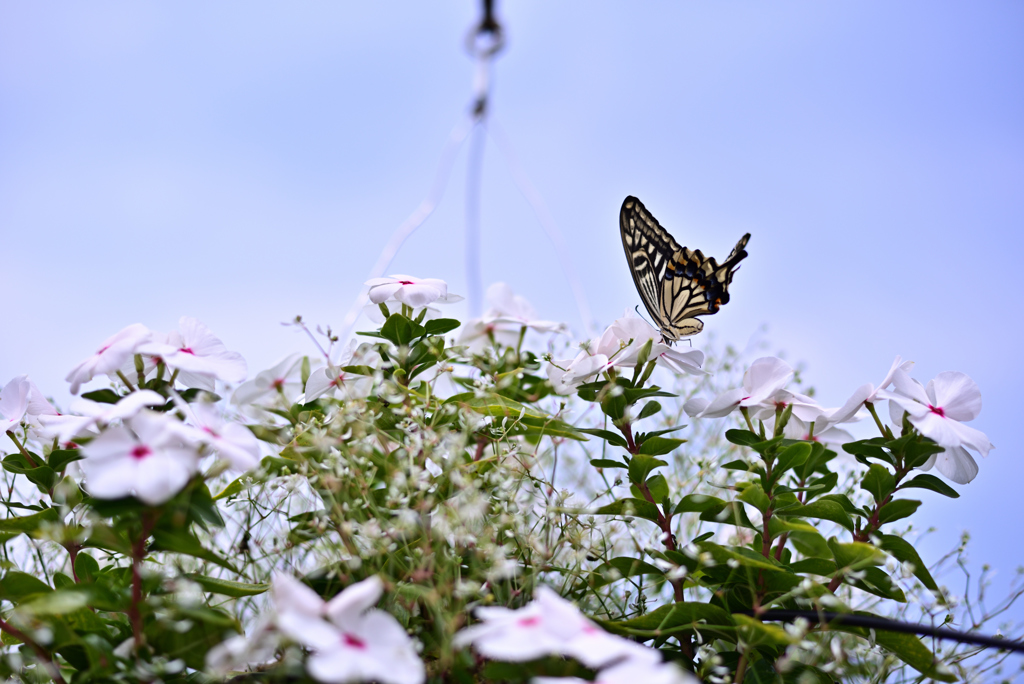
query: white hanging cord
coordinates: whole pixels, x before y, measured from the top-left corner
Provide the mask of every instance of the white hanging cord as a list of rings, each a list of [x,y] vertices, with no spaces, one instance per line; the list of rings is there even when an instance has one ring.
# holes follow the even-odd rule
[[[515,183],[533,210],[536,217],[556,250],[561,267],[573,293],[580,316],[585,327],[585,334],[589,335],[595,331],[594,323],[584,289],[573,264],[569,248],[557,224],[549,212],[543,199],[520,164],[504,131],[493,117],[488,126],[488,131],[502,155]]]
[[[476,120],[474,112],[468,112],[452,130],[441,153],[432,184],[427,195],[419,205],[395,231],[375,262],[368,275],[367,280],[382,276],[408,237],[432,214],[445,190],[457,153]],[[353,326],[368,300],[368,288],[363,288],[344,319],[341,328],[340,339],[345,339],[352,331]]]

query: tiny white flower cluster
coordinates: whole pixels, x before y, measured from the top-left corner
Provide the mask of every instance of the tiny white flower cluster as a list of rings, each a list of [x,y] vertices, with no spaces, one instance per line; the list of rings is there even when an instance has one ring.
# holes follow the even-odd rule
[[[698,680],[673,664],[663,662],[659,653],[655,650],[605,631],[588,619],[572,604],[547,587],[541,586],[536,589],[534,601],[517,610],[500,607],[479,607],[474,613],[481,621],[457,633],[453,644],[458,648],[471,645],[480,655],[497,660],[523,662],[547,656],[560,656],[574,658],[584,665],[599,671],[595,681],[605,684],[696,684]],[[535,684],[574,684],[584,681],[577,678],[545,678],[533,679]]]
[[[923,435],[946,449],[932,457],[920,468],[927,470],[933,467],[957,484],[968,484],[978,473],[977,463],[966,449],[972,449],[986,456],[993,447],[984,433],[962,423],[976,418],[981,408],[981,393],[973,380],[963,373],[951,371],[941,373],[925,386],[908,376],[914,362],[904,362],[898,355],[879,386],[868,383],[858,388],[842,407],[831,409],[823,407],[810,397],[784,388],[794,376],[794,370],[784,361],[773,356],[756,359],[744,374],[742,387],[728,390],[710,401],[702,398],[690,399],[684,407],[689,415],[696,418],[723,417],[738,409],[746,409],[751,420],[771,420],[779,408],[792,407],[792,417],[784,432],[786,437],[797,439],[813,439],[826,443],[843,444],[854,440],[849,433],[834,426],[860,420],[866,413],[862,410],[882,400],[889,400],[890,418],[899,427],[905,414],[912,425]]]
[[[558,394],[571,394],[579,385],[595,379],[600,374],[615,368],[634,368],[639,360],[640,352],[648,342],[652,344],[648,360],[657,360],[676,372],[697,375],[707,375],[701,368],[704,360],[704,353],[696,349],[673,349],[664,342],[660,332],[632,312],[627,310],[624,316],[611,324],[600,337],[590,341],[574,359],[558,360],[547,367],[548,377]]]

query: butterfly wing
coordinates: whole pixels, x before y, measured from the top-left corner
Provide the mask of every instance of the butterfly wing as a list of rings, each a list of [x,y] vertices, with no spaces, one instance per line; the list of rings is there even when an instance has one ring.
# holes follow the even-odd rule
[[[667,341],[674,341],[700,332],[704,324],[695,317],[717,313],[721,305],[729,301],[728,287],[739,262],[748,255],[744,250],[750,235],[744,235],[725,261],[720,266],[714,258],[706,258],[700,251],[681,247],[635,197],[630,196],[625,199],[620,212],[620,230],[624,248],[634,282],[649,313]]]

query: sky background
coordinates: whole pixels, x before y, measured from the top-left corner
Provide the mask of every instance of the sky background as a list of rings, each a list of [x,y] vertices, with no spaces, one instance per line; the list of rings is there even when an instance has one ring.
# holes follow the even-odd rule
[[[985,408],[974,424],[997,446],[957,501],[922,493],[921,524],[940,528],[921,548],[934,560],[970,528],[974,560],[998,567],[1001,587],[1023,561],[1020,439],[1024,192],[1024,3],[1004,1],[693,3],[518,0],[497,5],[508,43],[495,65],[491,111],[565,236],[596,320],[603,325],[639,303],[622,252],[616,217],[624,196],[637,195],[681,243],[722,259],[744,231],[753,234],[728,306],[705,323],[721,340],[742,348],[757,339],[801,362],[823,405],[839,406],[860,383],[880,381],[897,353],[918,363],[913,375],[924,383],[943,370],[963,370],[980,384]],[[93,2],[83,4],[0,3],[0,383],[26,372],[45,392],[66,403],[65,374],[107,337],[132,322],[170,331],[181,315],[196,316],[249,361],[251,375],[292,351],[313,352],[306,339],[279,323],[301,313],[309,323],[340,324],[387,239],[427,194],[442,147],[470,100],[473,66],[463,42],[480,9],[477,2]],[[568,321],[582,338],[582,323],[556,255],[493,144],[484,150],[481,206],[483,283],[503,280],[531,300],[542,317]],[[463,257],[466,151],[464,147],[438,210],[400,252],[389,271],[444,279],[455,293],[467,294]]]

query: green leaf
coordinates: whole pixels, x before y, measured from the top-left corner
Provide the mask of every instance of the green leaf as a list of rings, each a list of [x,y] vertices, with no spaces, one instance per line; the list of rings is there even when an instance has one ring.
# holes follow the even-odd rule
[[[950,498],[959,498],[959,493],[936,476],[927,473],[923,473],[901,484],[899,489],[912,488],[919,488],[933,491]]]
[[[660,403],[653,400],[645,404],[645,405],[637,417],[638,421],[656,414],[662,410],[662,407]]]
[[[668,466],[667,462],[649,455],[643,454],[639,454],[630,459],[629,465],[629,478],[632,483],[640,483],[646,480],[650,472],[659,467]]]
[[[442,335],[459,327],[461,323],[455,319],[440,318],[427,321],[424,325],[425,330],[427,335]]]
[[[738,499],[757,508],[763,514],[771,506],[771,502],[759,484],[750,484],[744,488],[738,497]]]
[[[80,396],[85,399],[100,403],[112,404],[116,404],[122,397],[112,390],[110,389],[101,389],[84,393]]]
[[[414,322],[408,318],[400,314],[391,314],[382,326],[380,330],[380,335],[391,342],[396,346],[407,346],[414,340],[424,335],[426,331],[424,327]]]
[[[667,637],[676,634],[688,632],[696,632],[733,640],[734,617],[718,606],[695,602],[667,604],[641,616],[626,620],[616,621],[595,620],[603,627],[614,634],[649,638],[656,635]]]
[[[47,615],[65,615],[90,606],[90,597],[88,591],[77,587],[72,587],[65,589],[58,589],[38,596],[20,605],[22,609],[36,616]]]
[[[618,424],[623,420],[628,403],[624,393],[616,392],[608,392],[602,399],[600,403],[603,413],[613,420],[614,423]]]
[[[938,670],[939,661],[935,659],[931,650],[914,635],[877,629],[872,630],[840,624],[831,624],[830,629],[860,636],[869,642],[873,641],[895,655],[901,660],[929,678],[944,682],[957,682],[956,676],[946,671]],[[870,613],[857,611],[853,614],[871,617],[878,617]]]
[[[866,567],[880,565],[885,562],[885,556],[880,550],[870,544],[859,542],[841,543],[833,536],[828,540],[828,544],[839,567],[848,570],[859,570]]]
[[[871,464],[868,471],[864,476],[863,480],[860,486],[863,489],[871,493],[876,503],[880,504],[892,493],[895,486],[895,478],[889,470],[878,464]]]
[[[761,437],[755,433],[747,430],[734,429],[726,430],[726,439],[731,443],[741,446],[751,447],[762,442]]]
[[[777,512],[778,515],[788,517],[793,516],[828,520],[836,523],[851,531],[855,530],[853,521],[840,504],[834,501],[820,499],[806,505],[789,508]]]
[[[880,509],[878,519],[880,523],[888,523],[908,517],[913,514],[922,503],[919,501],[900,499],[891,501]]]
[[[845,494],[830,494],[819,497],[816,501],[832,501],[839,504],[847,514],[855,515],[859,513],[859,510]]]
[[[63,449],[51,451],[48,460],[49,467],[58,472],[62,471],[69,463],[82,459],[83,457],[79,449]]]
[[[891,462],[891,457],[883,447],[886,443],[884,439],[877,438],[850,442],[843,445],[843,450],[850,454],[863,456],[880,460],[887,462]]]
[[[81,551],[76,554],[74,565],[74,570],[76,576],[80,582],[93,582],[100,569],[98,562],[89,554]]]
[[[623,448],[627,448],[627,443],[623,436],[617,433],[608,430],[593,428],[576,428],[579,432],[598,437],[606,441],[613,446]]]
[[[523,434],[530,436],[562,437],[586,442],[586,437],[576,428],[564,422],[551,417],[534,408],[497,394],[488,394],[479,398],[473,391],[451,396],[443,403],[463,406],[483,415],[487,415],[496,418],[507,418],[510,428],[516,421],[519,425],[512,431],[516,434]]]
[[[696,544],[701,551],[708,552],[718,564],[723,565],[732,561],[747,567],[774,572],[790,573],[788,569],[780,563],[771,558],[767,558],[749,548],[743,547],[728,548],[705,540]]]
[[[683,497],[678,503],[675,508],[674,513],[696,512],[701,513],[712,511],[716,513],[722,510],[726,507],[726,501],[711,496],[700,494],[691,494]]]
[[[727,524],[745,527],[751,529],[759,530],[761,527],[753,525],[749,519],[743,506],[735,502],[728,502],[725,506],[718,510],[708,510],[700,514],[699,519],[704,521]]]
[[[218,501],[240,493],[247,487],[243,481],[245,480],[251,479],[251,475],[246,474],[238,477],[225,486],[223,490],[213,497],[214,501]]]
[[[14,516],[0,519],[0,533],[16,535],[22,533],[27,533],[31,535],[35,532],[42,526],[60,522],[60,516],[58,510],[50,507],[36,513],[25,516]]]
[[[31,574],[18,571],[8,571],[0,580],[0,597],[13,603],[18,604],[39,595],[49,593],[53,591],[51,587]]]
[[[937,584],[930,574],[926,565],[922,560],[914,547],[902,537],[894,535],[881,535],[880,547],[899,561],[911,565],[913,573],[922,583],[925,587],[934,592],[940,591]]]
[[[656,437],[650,437],[643,442],[639,448],[639,454],[655,456],[668,454],[687,441],[683,439]]]
[[[917,467],[924,464],[931,456],[945,451],[944,447],[940,446],[931,440],[926,441],[910,442],[906,447],[904,454],[905,467]]]
[[[906,603],[906,598],[902,590],[893,583],[889,575],[877,567],[869,567],[860,571],[858,579],[848,578],[847,581],[854,586],[862,590],[880,597],[902,603]]]
[[[589,462],[592,466],[600,468],[617,468],[626,469],[629,467],[624,462],[608,459],[593,459]]]
[[[737,633],[745,642],[754,647],[760,646],[783,647],[799,641],[799,637],[789,635],[782,626],[764,623],[756,618],[740,614],[733,614],[733,618],[736,623]]]
[[[197,538],[187,531],[183,529],[170,530],[166,529],[159,529],[154,532],[151,549],[179,553],[209,561],[219,566],[237,573],[238,571],[231,563],[211,550],[205,548]]]
[[[776,464],[772,471],[779,475],[790,470],[798,467],[806,462],[812,451],[812,444],[808,442],[798,442],[780,450],[776,458]]]
[[[667,482],[663,475],[658,474],[648,479],[645,483],[649,491],[654,502],[662,502],[669,494],[669,490]],[[637,498],[642,498],[646,499],[639,488],[636,484],[631,484],[631,493]]]
[[[221,579],[198,574],[190,574],[188,578],[199,584],[205,591],[235,598],[258,595],[267,591],[271,585],[263,583],[252,584]]]
[[[602,507],[593,513],[596,515],[615,515],[622,516],[629,515],[645,519],[657,523],[659,519],[659,511],[656,505],[645,500],[633,498],[627,498],[625,499],[617,500]]]
[[[806,558],[790,564],[789,567],[794,573],[801,574],[813,574],[825,577],[831,577],[837,572],[838,568],[834,561],[823,559],[825,558],[814,557],[816,558]]]
[[[756,467],[751,463],[742,459],[738,459],[721,465],[720,468],[725,469],[747,472],[751,471]]]

